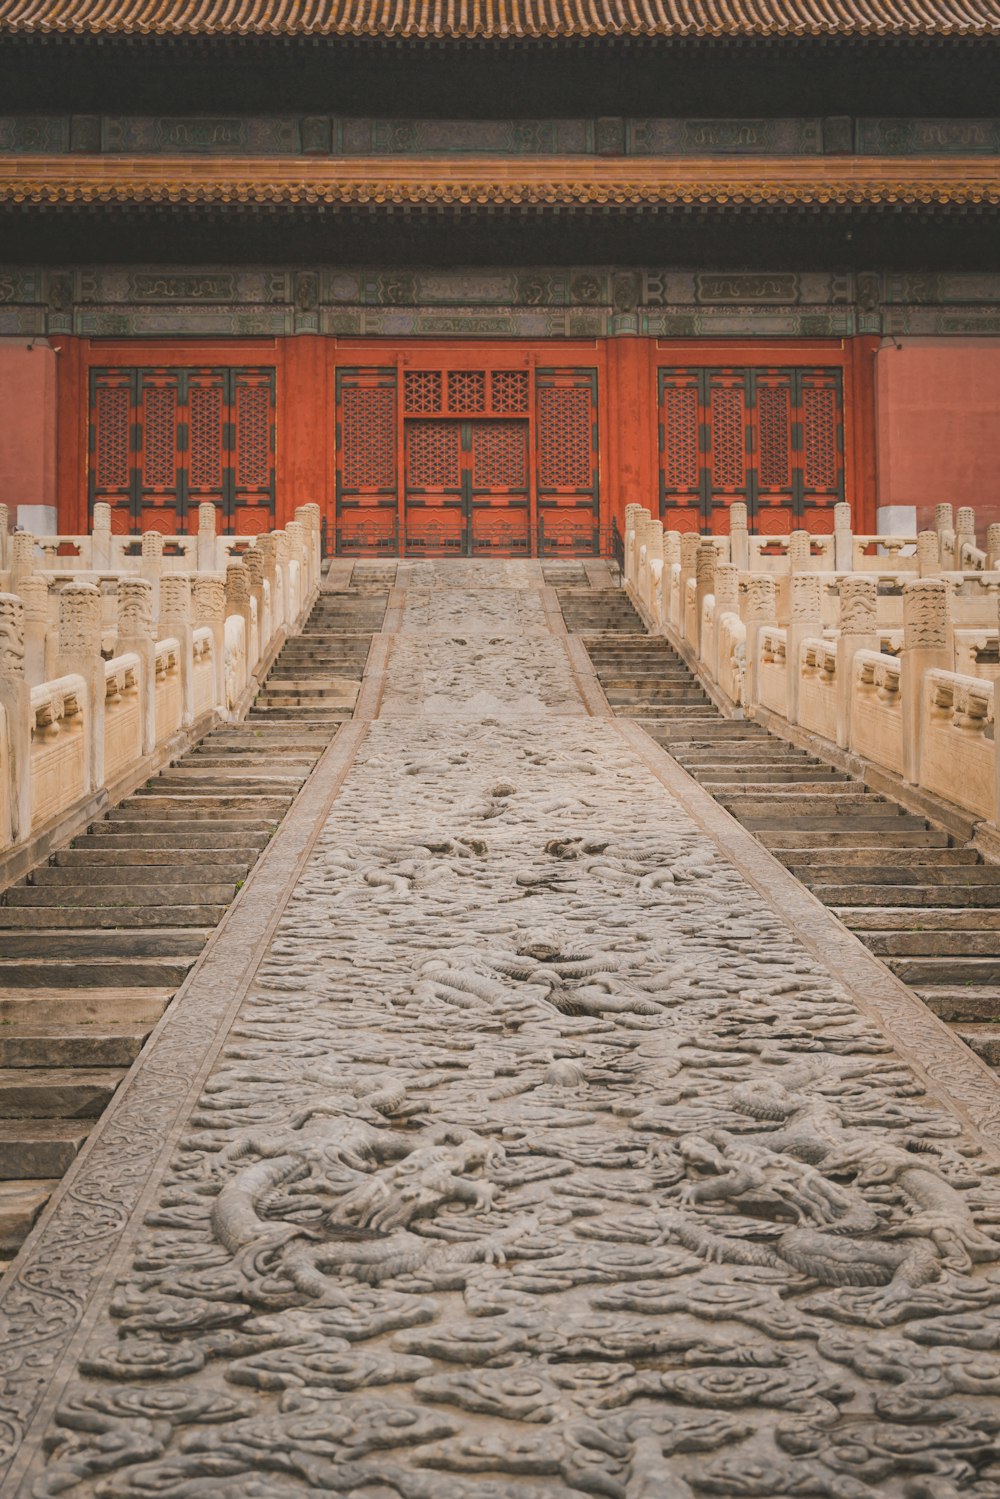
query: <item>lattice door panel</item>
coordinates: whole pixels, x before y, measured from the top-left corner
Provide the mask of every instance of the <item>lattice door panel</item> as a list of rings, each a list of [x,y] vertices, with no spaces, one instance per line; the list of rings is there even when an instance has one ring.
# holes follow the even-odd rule
[[[728,532],[730,506],[736,499],[746,502],[752,527],[764,534],[783,534],[800,525],[819,532],[832,529],[832,507],[843,496],[843,415],[840,371],[835,369],[688,369],[661,369],[659,375],[661,516],[667,529]]]
[[[126,534],[131,530],[133,470],[133,384],[130,371],[96,371],[91,383],[89,451],[91,502],[108,502],[112,507],[112,529],[117,534]]]
[[[398,508],[397,379],[394,367],[356,367],[337,371],[337,551],[348,556],[396,552],[398,543]],[[421,409],[425,395],[406,386],[404,395]]]
[[[593,554],[599,549],[599,469],[597,392],[597,371],[589,368],[539,369],[536,379],[538,525],[539,553]]]
[[[526,555],[530,550],[528,488],[529,479],[528,426],[526,421],[503,421],[493,420],[468,423],[467,468],[471,503],[469,513],[471,553],[497,556]]]
[[[206,500],[219,505],[224,531],[260,532],[273,527],[275,506],[274,447],[274,371],[222,369],[125,369],[92,371],[89,492],[91,504],[103,499],[113,503],[112,526],[121,534],[157,529],[167,533],[186,532],[191,511]]]
[[[236,534],[261,534],[271,529],[274,523],[275,468],[274,375],[270,370],[237,370],[233,376],[231,429],[233,450],[232,518]]]
[[[407,551],[423,555],[462,555],[467,551],[467,503],[463,449],[463,423],[451,420],[416,420],[405,422],[405,502]]]

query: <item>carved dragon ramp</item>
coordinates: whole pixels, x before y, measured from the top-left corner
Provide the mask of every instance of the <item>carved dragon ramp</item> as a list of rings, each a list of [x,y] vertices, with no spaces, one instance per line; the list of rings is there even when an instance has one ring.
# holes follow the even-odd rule
[[[175,1129],[65,1352],[48,1360],[48,1392],[9,1472],[7,1492],[22,1499],[291,1499],[317,1492],[366,1499],[510,1499],[582,1495],[616,1499],[1000,1499],[1000,1161],[953,1104],[893,1043],[681,806],[612,719],[588,714],[565,638],[552,631],[537,563],[401,563],[380,715],[357,734],[357,750],[205,1080]],[[42,1319],[53,1286],[31,1270],[59,1223],[59,1207],[17,1268],[17,1317]],[[67,1189],[97,1215],[109,1186],[90,1152]],[[145,1064],[184,1019],[183,995]]]

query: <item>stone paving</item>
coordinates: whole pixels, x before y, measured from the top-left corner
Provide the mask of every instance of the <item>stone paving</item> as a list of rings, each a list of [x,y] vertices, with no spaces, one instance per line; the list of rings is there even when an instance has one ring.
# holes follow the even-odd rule
[[[928,1013],[924,1057],[877,1025],[856,980],[878,967],[839,927],[859,963],[847,988],[782,906],[783,870],[751,882],[727,846],[725,813],[707,830],[667,788],[678,769],[638,730],[603,715],[534,563],[402,563],[368,693],[371,721],[347,726],[262,862],[122,1097],[91,1143],[7,1288],[6,1494],[113,1499],[288,1499],[313,1492],[382,1499],[526,1499],[539,1495],[650,1499],[787,1495],[810,1499],[1000,1499],[1000,1197],[997,1084]],[[115,1151],[125,1181],[113,1227],[91,1258],[67,1247],[115,1195]]]

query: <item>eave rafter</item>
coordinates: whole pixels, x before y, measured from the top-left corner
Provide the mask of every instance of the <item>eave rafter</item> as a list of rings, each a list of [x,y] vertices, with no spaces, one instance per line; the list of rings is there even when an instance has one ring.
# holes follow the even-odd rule
[[[529,160],[413,158],[388,162],[383,158],[224,158],[92,156],[0,157],[0,203],[27,205],[121,204],[126,205],[422,205],[451,208],[512,205],[537,208],[628,207],[690,205],[766,206],[817,205],[959,205],[1000,203],[1000,162],[978,158],[908,158],[905,162],[871,157],[831,158],[719,158],[597,160],[587,157],[536,157]]]
[[[422,39],[475,38],[509,40],[567,36],[705,37],[720,36],[1000,36],[1000,0],[0,0],[0,33],[201,36],[381,36]]]

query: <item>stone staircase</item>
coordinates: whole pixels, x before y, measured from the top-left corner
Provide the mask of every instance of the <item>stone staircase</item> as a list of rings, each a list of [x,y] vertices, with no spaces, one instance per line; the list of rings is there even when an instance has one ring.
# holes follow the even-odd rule
[[[0,1263],[13,1253],[108,1102],[326,746],[353,711],[373,632],[381,628],[387,594],[323,591],[301,634],[287,640],[250,712],[241,723],[215,729],[184,755],[0,896]]]
[[[874,791],[819,756],[793,746],[752,721],[727,719],[717,710],[692,673],[664,639],[636,633],[627,599],[616,607],[627,623],[584,638],[610,705],[618,715],[633,718],[750,831],[989,1064],[1000,1069],[1000,867],[986,862],[962,837]],[[570,630],[578,619],[611,617],[607,603],[595,600],[591,613],[576,600],[564,614]]]

